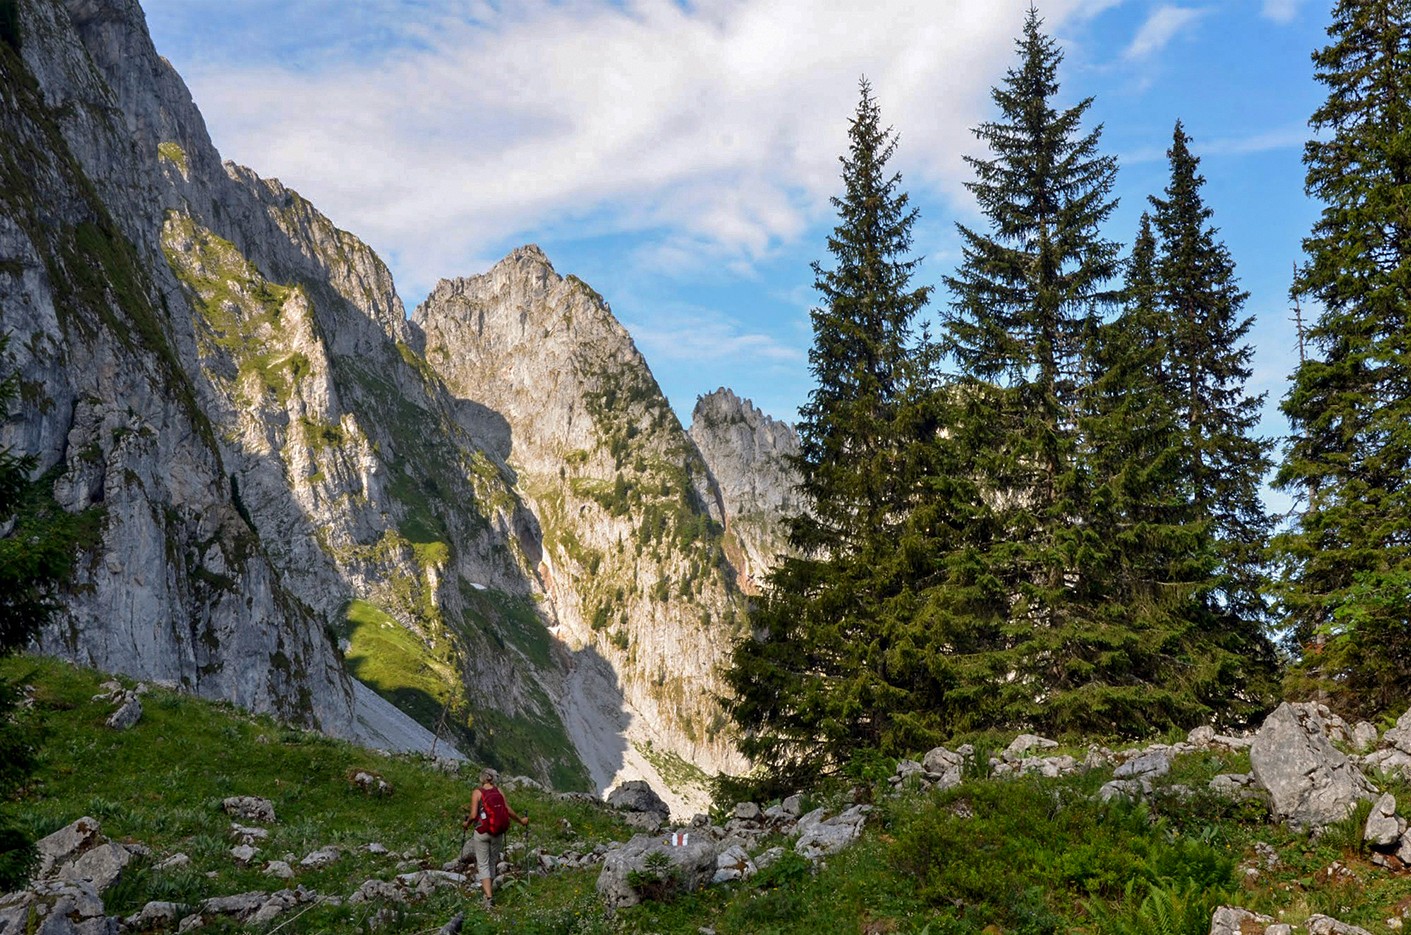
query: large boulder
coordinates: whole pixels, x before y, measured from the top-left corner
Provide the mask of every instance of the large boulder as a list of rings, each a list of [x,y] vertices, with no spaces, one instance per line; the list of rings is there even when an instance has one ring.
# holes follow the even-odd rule
[[[642,780],[631,780],[620,785],[607,796],[608,804],[622,811],[655,816],[664,822],[670,819],[670,808],[648,783]]]
[[[800,818],[797,828],[798,837],[794,846],[795,852],[813,861],[837,853],[855,841],[860,837],[867,813],[871,811],[871,806],[859,803],[836,816],[829,818],[823,809],[817,809]]]
[[[1407,828],[1407,822],[1396,814],[1396,798],[1389,792],[1382,795],[1372,808],[1364,828],[1364,841],[1373,849],[1395,849]]]
[[[39,840],[35,845],[39,860],[35,875],[35,879],[47,879],[61,866],[73,860],[87,850],[97,845],[102,839],[99,833],[99,824],[95,819],[85,816]]]
[[[649,887],[642,885],[652,879],[659,881],[663,890],[693,891],[710,884],[717,870],[717,845],[708,835],[689,833],[682,844],[670,845],[661,835],[638,835],[606,856],[595,888],[609,908],[614,909],[638,904]]]
[[[1270,794],[1272,813],[1299,828],[1316,829],[1346,818],[1359,800],[1373,797],[1376,791],[1353,763],[1333,745],[1329,738],[1329,726],[1317,705],[1283,703],[1266,719],[1250,748],[1252,770],[1257,783]]]

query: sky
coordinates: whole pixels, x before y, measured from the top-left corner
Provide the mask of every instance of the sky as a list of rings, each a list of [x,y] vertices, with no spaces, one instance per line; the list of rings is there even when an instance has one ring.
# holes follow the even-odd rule
[[[577,275],[603,295],[632,336],[684,424],[698,397],[725,385],[774,417],[792,422],[814,386],[808,365],[814,260],[831,266],[826,244],[860,78],[865,76],[899,144],[892,164],[920,217],[915,228],[916,283],[937,285],[927,319],[937,322],[949,298],[940,282],[960,261],[956,223],[985,228],[965,185],[972,177],[964,156],[985,156],[972,128],[997,115],[989,94],[1013,65],[1027,0],[172,0],[142,0],[155,44],[185,78],[222,155],[284,182],[374,248],[390,266],[409,312],[442,277],[477,275],[520,244],[538,243],[560,273]],[[1129,247],[1148,196],[1161,194],[1170,175],[1165,151],[1180,119],[1207,183],[1202,192],[1248,297],[1255,371],[1248,389],[1267,395],[1262,434],[1281,440],[1289,428],[1277,409],[1297,356],[1287,286],[1320,205],[1304,196],[1302,156],[1308,118],[1326,94],[1313,78],[1310,54],[1325,43],[1331,0],[1036,0],[1046,30],[1063,48],[1058,104],[1093,98],[1084,129],[1102,125],[1101,151],[1117,157],[1119,204],[1105,235]]]

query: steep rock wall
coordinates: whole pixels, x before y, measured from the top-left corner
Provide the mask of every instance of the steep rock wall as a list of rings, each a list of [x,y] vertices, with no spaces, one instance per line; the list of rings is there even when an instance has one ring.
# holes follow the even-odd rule
[[[667,404],[637,349],[598,293],[574,277],[560,277],[537,246],[518,249],[483,276],[441,281],[413,316],[429,362],[457,397],[501,415],[507,424],[508,461],[542,528],[541,575],[557,615],[560,638],[574,648],[590,648],[610,662],[635,717],[629,732],[640,750],[670,753],[710,771],[740,767],[716,700],[723,690],[717,669],[740,626],[740,596],[722,546],[720,500],[702,460]]]
[[[769,416],[724,387],[699,398],[694,408],[689,434],[701,453],[719,489],[731,556],[741,573],[741,588],[753,595],[779,556],[789,551],[782,518],[802,508],[796,488],[800,478],[788,459],[799,455],[798,436],[792,425]]]

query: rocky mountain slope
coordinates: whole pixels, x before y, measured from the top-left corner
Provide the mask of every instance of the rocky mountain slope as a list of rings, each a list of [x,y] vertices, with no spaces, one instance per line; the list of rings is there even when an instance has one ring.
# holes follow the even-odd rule
[[[754,594],[778,556],[790,550],[779,519],[804,508],[795,487],[798,477],[789,460],[799,453],[799,440],[793,426],[764,414],[749,402],[723,387],[698,399],[693,411],[689,435],[705,459],[720,491],[720,511],[726,518],[727,546],[734,564],[741,574],[741,588]]]
[[[14,335],[5,366],[23,377],[23,409],[3,427],[0,442],[41,456],[44,490],[67,510],[102,514],[59,622],[41,635],[39,648],[101,668],[170,684],[367,742],[417,750],[446,745],[565,787],[604,787],[640,775],[668,788],[694,773],[741,766],[723,729],[715,668],[740,625],[744,596],[738,582],[769,560],[768,521],[734,517],[732,503],[767,518],[767,499],[736,496],[743,470],[779,486],[758,451],[731,459],[725,435],[710,444],[711,460],[732,480],[727,494],[666,404],[644,361],[601,297],[578,279],[560,277],[537,247],[520,249],[484,276],[443,281],[409,322],[388,270],[372,251],[282,184],[221,160],[181,79],[154,50],[137,0],[16,0],[17,30],[0,43],[0,328]]]

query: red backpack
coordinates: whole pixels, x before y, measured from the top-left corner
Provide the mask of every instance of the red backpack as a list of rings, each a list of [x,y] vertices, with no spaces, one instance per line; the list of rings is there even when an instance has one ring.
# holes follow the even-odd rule
[[[508,828],[510,821],[509,811],[505,798],[499,789],[494,787],[487,789],[482,789],[480,807],[475,830],[480,833],[495,835],[502,833]]]

